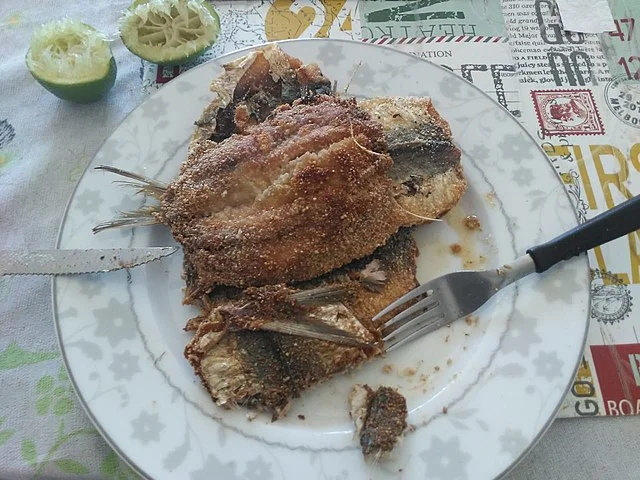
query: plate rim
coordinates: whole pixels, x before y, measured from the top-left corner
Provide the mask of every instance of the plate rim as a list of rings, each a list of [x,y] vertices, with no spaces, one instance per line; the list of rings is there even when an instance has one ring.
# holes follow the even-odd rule
[[[144,479],[153,480],[151,476],[131,459],[104,430],[80,392],[78,384],[72,373],[63,343],[56,292],[57,276],[53,275],[51,286],[52,312],[56,339],[63,363],[76,397],[85,413],[102,438],[109,446],[128,466]],[[203,68],[214,62],[218,63],[226,58],[275,44],[300,43],[343,43],[372,46],[377,49],[382,49],[429,64],[459,79],[454,72],[430,60],[421,58],[389,46],[349,39],[329,38],[298,38],[266,42],[230,51],[197,65],[183,73],[183,75],[197,69]],[[570,389],[579,367],[587,340],[590,322],[590,311],[592,303],[592,288],[588,288],[586,314],[580,352],[572,369],[572,374],[562,393],[562,397],[531,442],[496,478],[503,478],[516,468],[531,452],[547,432],[557,418],[557,414]],[[67,200],[55,240],[55,248],[59,250],[65,224],[68,218],[70,207],[80,185],[92,166],[95,159],[106,143],[132,114],[170,85],[171,80],[145,97],[126,114],[110,131],[98,147],[77,181]],[[521,122],[514,118],[510,111],[473,83],[467,82],[470,87],[489,100],[513,119],[523,133],[531,140],[549,168],[554,169],[546,154],[533,135]],[[570,204],[574,205],[570,196],[558,177],[554,174]],[[576,221],[576,226],[580,224],[578,214],[573,206],[572,212]],[[584,255],[583,261],[588,271],[590,267],[588,256]]]

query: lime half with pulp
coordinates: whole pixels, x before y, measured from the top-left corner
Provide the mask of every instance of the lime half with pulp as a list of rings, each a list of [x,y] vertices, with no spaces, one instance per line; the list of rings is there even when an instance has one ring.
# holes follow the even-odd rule
[[[120,20],[120,35],[125,46],[134,54],[150,62],[169,66],[187,63],[201,54],[214,43],[220,30],[219,18],[213,7],[203,0],[137,0],[124,13]]]
[[[77,20],[65,19],[45,24],[34,31],[26,58],[26,63],[30,72],[41,85],[59,98],[82,103],[95,101],[102,97],[113,87],[117,73],[116,64],[112,54],[109,42],[105,36],[90,26]]]

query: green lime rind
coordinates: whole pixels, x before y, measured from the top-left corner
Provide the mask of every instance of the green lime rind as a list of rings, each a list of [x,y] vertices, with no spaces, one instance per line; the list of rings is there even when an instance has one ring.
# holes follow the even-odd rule
[[[120,20],[120,36],[127,49],[135,55],[149,62],[166,66],[182,65],[191,62],[201,55],[214,44],[218,37],[220,30],[220,19],[214,8],[207,1],[197,0],[135,0],[123,14]],[[198,15],[199,27],[192,26],[183,34],[189,38],[176,39],[174,31],[181,31],[180,26],[175,24],[181,15],[183,20],[189,6],[190,10]],[[164,37],[162,22],[172,22],[171,27],[165,27],[172,37],[168,40],[169,34]],[[179,16],[174,16],[179,10]],[[180,42],[179,46],[174,44]]]
[[[131,48],[127,47],[129,51],[143,60],[159,65],[170,67],[178,65],[184,65],[191,62],[201,56],[213,43],[195,51],[195,52],[186,56],[182,54],[171,60],[170,57],[158,57],[142,54]]]
[[[150,59],[144,58],[143,59],[156,64],[164,66],[170,67],[178,65],[184,65],[189,63],[195,60],[203,54],[206,50],[212,46],[215,40],[211,44],[199,50],[197,50],[192,54],[185,57],[178,58],[173,60],[155,61]]]
[[[34,30],[25,60],[26,66],[34,78],[47,90],[62,99],[83,103],[95,101],[101,98],[113,87],[117,74],[117,67],[107,38],[90,25],[77,20],[66,18],[44,24]]]
[[[32,73],[35,79],[47,90],[57,97],[61,99],[79,103],[90,103],[99,100],[105,96],[115,83],[117,72],[117,66],[113,56],[110,61],[107,73],[103,78],[85,82],[73,84],[61,84],[53,83],[37,77],[32,71]]]

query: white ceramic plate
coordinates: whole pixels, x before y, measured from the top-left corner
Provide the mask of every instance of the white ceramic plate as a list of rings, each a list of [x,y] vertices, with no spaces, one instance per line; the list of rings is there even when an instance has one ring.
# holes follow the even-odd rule
[[[500,293],[477,313],[477,322],[460,321],[347,375],[339,376],[301,395],[287,417],[273,424],[266,415],[248,421],[246,410],[224,411],[215,406],[181,354],[190,336],[181,329],[194,310],[181,305],[181,256],[177,255],[129,271],[56,279],[53,289],[56,323],[64,358],[81,401],[104,437],[139,473],[150,478],[235,479],[325,478],[356,479],[388,477],[449,479],[494,478],[507,470],[532,446],[552,420],[570,384],[582,352],[587,325],[589,273],[586,257],[571,260],[542,276],[535,275]],[[416,235],[419,245],[419,280],[425,280],[461,267],[464,259],[490,268],[508,262],[536,243],[548,239],[577,224],[573,207],[553,168],[519,123],[481,91],[446,69],[391,49],[362,43],[333,40],[299,40],[281,43],[284,50],[306,62],[318,62],[326,76],[345,86],[360,60],[364,61],[351,82],[349,93],[359,96],[406,95],[429,96],[451,125],[471,187],[459,206],[441,223],[419,228]],[[212,96],[207,87],[224,64],[242,53],[228,55],[183,74],[144,101],[105,142],[91,165],[109,164],[165,181],[174,177],[185,154],[193,123]],[[156,227],[91,234],[91,227],[121,211],[138,207],[142,200],[112,183],[113,177],[89,168],[78,184],[61,229],[59,248],[87,248],[174,245],[167,228]],[[365,466],[347,411],[347,391],[356,382],[398,387],[406,397],[415,431],[408,434],[393,463]],[[471,233],[461,225],[466,214],[479,216],[483,230]],[[449,253],[452,242],[463,246],[462,257]]]

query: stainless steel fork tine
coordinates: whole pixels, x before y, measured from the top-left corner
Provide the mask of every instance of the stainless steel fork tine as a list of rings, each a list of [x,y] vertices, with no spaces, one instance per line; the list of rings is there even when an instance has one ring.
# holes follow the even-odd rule
[[[436,295],[429,295],[398,314],[383,324],[383,328],[388,329],[388,328],[400,323],[404,324],[411,321],[417,316],[416,314],[430,310],[439,305]]]
[[[428,282],[418,287],[417,287],[393,302],[385,308],[372,318],[373,323],[374,322],[391,311],[416,297],[421,295],[425,293],[431,289],[431,282]]]
[[[424,318],[418,317],[415,322],[408,324],[412,327],[410,331],[405,331],[404,335],[398,336],[393,332],[385,342],[385,351],[389,351],[411,341],[412,340],[437,330],[448,323],[448,320],[444,314],[440,312],[427,312],[424,316]]]
[[[420,327],[424,322],[442,315],[442,311],[438,309],[433,309],[413,316],[395,328],[391,327],[386,327],[382,329],[381,333],[383,337],[383,342],[395,335],[406,335],[402,332],[407,332],[413,329],[413,327]]]

